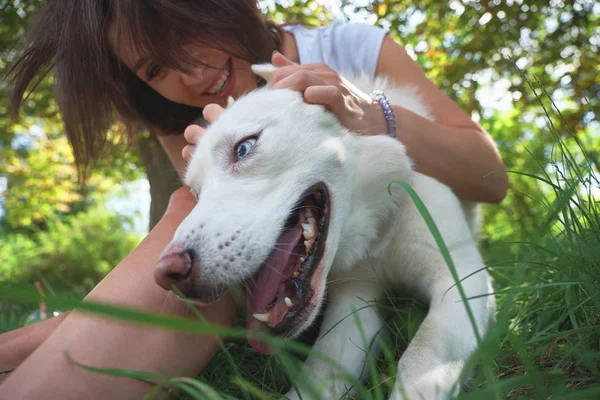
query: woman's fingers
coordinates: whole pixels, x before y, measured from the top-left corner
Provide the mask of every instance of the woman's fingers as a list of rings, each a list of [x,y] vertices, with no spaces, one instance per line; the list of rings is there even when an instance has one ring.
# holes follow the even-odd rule
[[[325,86],[309,86],[304,92],[304,99],[306,103],[313,104],[320,104],[325,106],[336,114],[344,109],[344,97],[339,89],[334,86],[327,85]]]
[[[272,61],[273,66],[277,67],[281,67],[293,65],[297,65],[292,61],[290,60],[282,54],[278,52],[274,52],[272,56],[271,63]]]
[[[171,194],[166,212],[173,211],[178,212],[176,211],[188,210],[188,213],[197,204],[197,200],[193,195],[189,186],[182,186]]]
[[[205,132],[206,128],[194,124],[187,127],[184,132],[184,136],[189,145],[186,145],[182,150],[182,155],[183,159],[187,162],[192,154],[199,139]],[[214,104],[210,104],[203,108],[203,116],[206,121],[210,123],[214,122],[225,110],[219,105]]]
[[[307,71],[298,71],[294,73],[279,80],[272,84],[272,88],[277,89],[289,89],[303,93],[307,88],[311,86],[323,85],[326,83],[316,75]]]
[[[206,120],[210,123],[213,123],[225,110],[224,108],[217,104],[209,104],[203,108],[203,115]]]
[[[192,154],[195,149],[195,145],[186,145],[182,150],[182,157],[184,160],[184,161],[188,162]]]
[[[184,136],[187,142],[191,144],[196,144],[200,136],[204,133],[205,130],[206,129],[198,125],[191,125],[186,128],[184,132]]]
[[[190,157],[195,148],[195,145],[198,141],[201,135],[205,132],[205,128],[201,127],[197,125],[190,125],[185,129],[184,133],[184,137],[189,144],[185,146],[182,150],[182,156],[185,161],[189,161],[189,157]]]
[[[184,136],[187,142],[191,144],[196,144],[200,136],[205,132],[206,128],[194,124],[187,127],[184,132]],[[221,115],[224,110],[222,107],[216,104],[209,104],[204,108],[203,112],[203,116],[207,122],[212,123]]]

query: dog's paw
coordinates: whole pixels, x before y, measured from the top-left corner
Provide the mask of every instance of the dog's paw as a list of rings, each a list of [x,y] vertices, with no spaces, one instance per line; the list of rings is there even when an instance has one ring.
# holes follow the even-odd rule
[[[348,399],[352,399],[357,392],[357,390],[346,385],[333,385],[333,384],[328,387],[317,391],[318,394],[316,396],[305,390],[300,390],[300,393],[293,389],[286,394],[285,398],[289,400],[322,400],[326,399],[329,400]]]
[[[458,390],[445,390],[436,385],[409,385],[411,384],[400,387],[396,385],[388,400],[445,400],[454,399],[458,394]]]
[[[289,400],[300,400],[301,398],[297,393],[296,391],[291,391],[287,393],[282,400],[284,399]],[[302,400],[304,397],[303,395]]]

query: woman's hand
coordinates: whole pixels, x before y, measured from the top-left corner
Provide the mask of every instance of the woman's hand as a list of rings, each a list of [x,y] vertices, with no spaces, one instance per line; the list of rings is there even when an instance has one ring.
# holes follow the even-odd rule
[[[182,186],[176,190],[171,194],[167,208],[161,220],[167,220],[179,224],[189,215],[198,202],[188,186]]]
[[[182,155],[183,159],[187,162],[192,154],[199,139],[204,133],[206,129],[198,125],[189,125],[184,132],[184,136],[186,140],[189,144],[184,147],[182,151]],[[203,108],[203,116],[207,122],[211,123],[215,121],[225,110],[219,105],[215,104],[210,104]]]
[[[361,91],[328,66],[322,63],[302,65],[297,64],[288,59],[280,53],[274,53],[272,57],[272,64],[279,69],[275,71],[271,81],[268,86],[274,88],[287,88],[300,92],[303,96],[306,103],[323,105],[336,116],[340,123],[350,131],[363,135],[372,135],[385,133],[387,128],[385,117],[378,103],[369,96]]]

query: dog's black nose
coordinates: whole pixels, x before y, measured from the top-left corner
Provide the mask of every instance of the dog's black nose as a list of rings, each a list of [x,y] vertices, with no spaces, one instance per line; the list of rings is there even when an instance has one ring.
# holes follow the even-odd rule
[[[164,254],[161,257],[154,271],[154,278],[157,284],[167,290],[172,290],[173,285],[177,287],[184,295],[188,295],[191,289],[192,269],[193,266],[192,251],[184,248],[182,251],[170,251]]]

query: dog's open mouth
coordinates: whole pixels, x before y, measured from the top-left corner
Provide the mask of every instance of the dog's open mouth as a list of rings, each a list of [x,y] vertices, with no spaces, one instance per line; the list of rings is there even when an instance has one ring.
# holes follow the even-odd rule
[[[266,324],[274,334],[285,334],[294,331],[294,327],[306,319],[315,305],[312,301],[316,291],[311,282],[314,274],[319,268],[324,253],[329,221],[330,206],[328,192],[324,184],[318,183],[305,192],[290,214],[274,248],[257,273],[246,282],[246,292],[248,311],[248,331],[253,331]],[[250,339],[251,346],[262,352],[268,352],[267,347]]]

